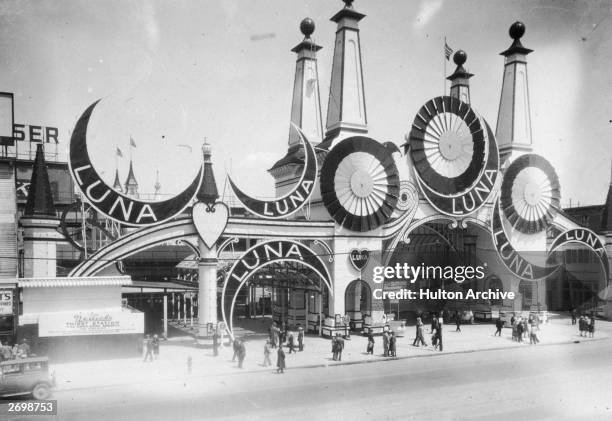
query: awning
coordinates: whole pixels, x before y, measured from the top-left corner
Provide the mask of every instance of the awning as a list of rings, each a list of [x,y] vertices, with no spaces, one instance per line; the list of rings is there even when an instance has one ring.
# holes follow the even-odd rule
[[[198,267],[198,257],[196,254],[192,254],[182,260],[176,267],[176,268],[181,269],[197,269]]]
[[[132,285],[132,280],[130,276],[108,276],[104,277],[60,277],[38,278],[18,278],[14,280],[17,283],[18,287],[25,288],[37,288],[60,287],[71,287],[94,286],[127,286]]]
[[[165,292],[173,292],[198,291],[198,285],[186,285],[174,282],[134,281],[130,286],[124,286],[122,289],[122,293],[146,293]]]

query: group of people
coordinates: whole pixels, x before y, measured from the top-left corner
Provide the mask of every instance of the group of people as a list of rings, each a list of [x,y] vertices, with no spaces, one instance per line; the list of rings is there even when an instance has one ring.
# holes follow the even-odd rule
[[[155,359],[159,359],[159,351],[160,341],[157,333],[152,336],[147,334],[144,339],[143,344],[145,354],[143,362],[151,362]]]
[[[8,345],[3,345],[0,341],[0,361],[12,360],[14,359],[27,358],[34,355],[31,352],[30,347],[26,339],[22,339],[21,343],[17,344],[17,343],[12,346]]]
[[[580,336],[589,337],[594,337],[595,327],[595,320],[594,316],[587,317],[589,316],[582,315],[578,320],[578,324]]]
[[[525,340],[528,335],[530,340],[530,344],[534,345],[540,342],[537,333],[540,330],[539,325],[540,323],[538,315],[530,315],[529,318],[518,317],[512,316],[511,320],[512,334],[512,340],[519,342],[523,342],[524,338]],[[497,330],[500,330],[499,326]]]
[[[443,351],[442,332],[443,322],[443,318],[440,316],[439,318],[436,313],[432,314],[431,331],[431,339],[434,350],[438,350]],[[413,342],[413,346],[417,347],[422,346],[428,346],[424,336],[424,324],[420,316],[416,318],[416,323],[415,327],[416,329],[415,338]],[[460,322],[457,326],[457,328],[460,332]]]
[[[341,335],[340,332],[337,332],[335,337],[332,337],[331,344],[332,342],[332,357],[334,361],[341,361],[342,357],[342,352],[344,349],[344,339]]]

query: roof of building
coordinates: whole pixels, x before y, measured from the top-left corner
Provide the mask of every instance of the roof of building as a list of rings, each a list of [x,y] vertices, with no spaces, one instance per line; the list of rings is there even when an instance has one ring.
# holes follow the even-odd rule
[[[24,212],[24,217],[31,217],[54,218],[56,217],[55,207],[50,186],[49,177],[44,157],[43,145],[38,143],[33,169],[28,196]]]

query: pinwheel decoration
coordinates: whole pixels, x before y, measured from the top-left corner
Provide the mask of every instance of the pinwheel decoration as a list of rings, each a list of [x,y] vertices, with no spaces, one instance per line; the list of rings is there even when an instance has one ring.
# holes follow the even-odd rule
[[[360,136],[354,136],[346,139],[337,144],[327,155],[323,164],[320,177],[322,199],[326,208],[336,223],[350,230],[363,232],[374,229],[387,221],[393,212],[398,198],[399,188],[399,175],[394,161],[388,149],[371,138]]]
[[[527,154],[521,156],[511,163],[505,174],[501,188],[501,207],[505,216],[514,229],[526,234],[534,234],[546,229],[555,216],[560,205],[560,187],[558,178],[552,165],[543,157],[533,154]]]
[[[445,96],[432,99],[422,106],[415,118],[407,140],[410,150],[410,155],[420,179],[426,181],[427,186],[440,195],[451,196],[464,191],[476,182],[485,165],[485,142],[481,122],[469,105],[455,98]]]

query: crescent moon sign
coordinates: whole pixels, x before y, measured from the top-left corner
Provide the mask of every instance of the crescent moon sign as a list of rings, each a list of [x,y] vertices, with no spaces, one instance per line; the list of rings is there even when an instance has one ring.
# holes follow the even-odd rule
[[[105,183],[94,168],[90,160],[86,142],[88,122],[95,107],[100,99],[88,107],[77,122],[70,141],[70,171],[77,185],[90,204],[101,213],[114,220],[127,225],[136,226],[142,226],[158,224],[175,216],[184,210],[189,204],[196,194],[202,181],[203,171],[202,165],[194,181],[182,192],[168,200],[156,202],[146,202],[133,199],[116,191]]]
[[[295,124],[294,127],[298,132],[305,150],[305,162],[303,171],[300,179],[293,190],[287,194],[277,199],[268,201],[263,201],[249,196],[236,186],[229,176],[228,179],[234,193],[238,199],[249,211],[258,216],[267,219],[278,219],[285,218],[293,214],[303,207],[310,197],[312,193],[318,170],[318,166],[314,149],[304,134]]]
[[[514,275],[522,279],[534,281],[545,278],[551,275],[559,269],[560,265],[552,266],[539,266],[532,263],[525,259],[512,245],[506,234],[502,223],[499,199],[498,197],[494,203],[491,223],[493,243],[498,254],[504,265]]]

